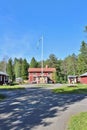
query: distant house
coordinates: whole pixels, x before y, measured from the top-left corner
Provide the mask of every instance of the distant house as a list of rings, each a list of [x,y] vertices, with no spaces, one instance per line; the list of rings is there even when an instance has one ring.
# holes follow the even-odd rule
[[[55,82],[52,77],[54,72],[56,72],[56,69],[54,68],[48,68],[48,66],[45,67],[47,68],[43,68],[43,76],[42,73],[42,69],[40,68],[30,68],[28,69],[29,77],[28,75],[29,83],[54,83]]]
[[[80,83],[85,84],[87,84],[87,72],[81,75],[80,76]]]
[[[71,84],[78,83],[78,76],[73,75],[69,75],[68,78],[68,83]]]
[[[17,78],[16,79],[16,83],[22,83],[23,81],[24,80],[20,77],[19,77]]]
[[[4,73],[5,72],[0,71],[0,85],[2,85],[8,83],[9,78],[8,74]]]

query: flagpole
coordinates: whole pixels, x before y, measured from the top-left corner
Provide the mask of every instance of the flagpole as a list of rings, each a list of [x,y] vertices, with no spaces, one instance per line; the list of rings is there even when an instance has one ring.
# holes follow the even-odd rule
[[[42,38],[42,52],[41,56],[42,57],[41,60],[42,58],[41,67],[42,78],[43,76],[43,35]]]

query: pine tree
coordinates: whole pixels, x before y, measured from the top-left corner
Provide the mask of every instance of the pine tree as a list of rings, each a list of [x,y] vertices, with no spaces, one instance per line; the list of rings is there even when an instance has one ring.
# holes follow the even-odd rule
[[[50,54],[48,59],[45,61],[45,65],[49,65],[47,66],[55,68],[57,64],[57,60],[58,61],[55,55],[54,54]]]
[[[29,66],[26,59],[25,58],[22,62],[22,77],[25,81],[28,77],[28,68]]]
[[[30,66],[30,68],[37,68],[38,64],[38,63],[34,57],[31,59]]]
[[[21,77],[21,72],[22,64],[18,61],[20,60],[16,60],[14,65],[14,69],[15,75],[16,78]]]
[[[13,67],[13,62],[11,58],[8,60],[7,67],[7,72],[9,76],[9,77],[13,82],[14,78],[14,74]]]
[[[80,54],[78,56],[78,73],[81,74],[87,72],[87,42],[86,44],[83,40],[80,48]]]

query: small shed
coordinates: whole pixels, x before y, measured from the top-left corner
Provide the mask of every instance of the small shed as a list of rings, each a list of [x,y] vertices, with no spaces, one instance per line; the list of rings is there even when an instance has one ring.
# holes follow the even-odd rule
[[[78,76],[73,75],[69,75],[68,78],[68,83],[71,84],[78,83]]]
[[[23,81],[24,80],[20,77],[19,77],[17,78],[16,79],[16,83],[22,83]]]
[[[87,84],[87,72],[81,75],[80,76],[80,83],[85,84]]]
[[[7,73],[0,71],[0,85],[7,84],[9,79],[9,77]]]

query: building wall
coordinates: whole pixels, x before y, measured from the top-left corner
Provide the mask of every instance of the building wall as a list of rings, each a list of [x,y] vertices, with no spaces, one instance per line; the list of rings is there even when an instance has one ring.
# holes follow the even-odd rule
[[[4,80],[5,76],[4,75],[0,75],[0,85],[4,84]]]
[[[8,82],[8,77],[5,75],[0,75],[0,85],[4,84]]]
[[[74,83],[78,83],[78,77],[70,77],[72,78],[68,78],[68,83],[70,84]]]
[[[80,83],[85,84],[87,84],[87,77],[80,77]]]
[[[33,72],[35,73],[29,73],[29,77],[28,80],[29,78],[29,83],[32,83],[35,79],[35,77],[40,76],[41,76],[41,72],[36,72],[38,73]],[[46,76],[50,78],[51,80],[52,78],[52,72],[48,73],[50,72],[45,72],[44,71],[43,76]]]

